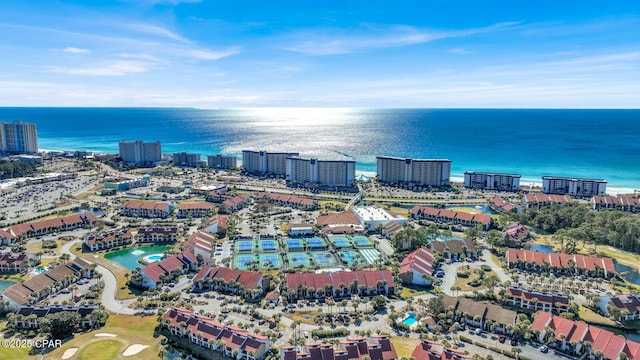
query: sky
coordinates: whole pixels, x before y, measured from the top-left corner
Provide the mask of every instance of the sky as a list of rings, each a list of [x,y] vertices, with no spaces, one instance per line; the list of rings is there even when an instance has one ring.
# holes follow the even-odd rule
[[[357,0],[289,1],[237,1],[124,0],[118,1],[0,0],[0,106],[198,107],[203,108],[274,107],[453,108],[640,108],[640,1],[574,1],[469,1],[447,0],[397,1]]]

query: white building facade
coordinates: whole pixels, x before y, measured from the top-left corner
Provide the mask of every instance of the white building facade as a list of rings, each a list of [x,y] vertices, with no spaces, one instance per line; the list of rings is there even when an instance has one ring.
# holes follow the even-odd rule
[[[249,173],[285,176],[286,174],[286,158],[299,156],[299,153],[275,152],[258,151],[242,150],[242,170]]]
[[[520,190],[520,181],[521,175],[517,174],[503,174],[497,173],[477,172],[469,171],[464,173],[464,186],[467,188],[502,191],[511,191],[516,192]]]
[[[446,159],[416,159],[388,157],[376,157],[377,167],[377,177],[380,182],[394,184],[403,184],[423,186],[449,186],[450,182],[451,165],[451,161]]]
[[[568,195],[580,197],[602,196],[606,194],[606,189],[607,181],[602,179],[592,179],[572,178],[562,177],[542,176],[543,183],[542,192],[546,194],[551,194]]]
[[[350,187],[354,185],[355,181],[355,161],[343,160],[328,160],[306,159],[295,157],[287,158],[286,177],[287,181],[293,184],[301,184],[314,183],[322,186],[335,187]]]
[[[152,142],[144,142],[141,140],[136,140],[132,142],[126,141],[119,142],[119,156],[124,162],[132,164],[154,163],[162,160],[161,145],[160,141]]]
[[[18,154],[30,154],[38,152],[37,135],[36,124],[16,121],[14,122],[0,122],[0,151],[2,152]]]

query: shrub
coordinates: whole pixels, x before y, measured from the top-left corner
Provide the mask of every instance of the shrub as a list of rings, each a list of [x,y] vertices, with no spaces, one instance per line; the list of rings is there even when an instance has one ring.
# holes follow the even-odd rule
[[[312,330],[312,336],[320,338],[339,337],[346,336],[350,334],[349,330],[345,328],[338,328],[336,329],[321,330],[317,329]]]
[[[483,264],[483,265],[480,266],[480,267],[483,271],[487,272],[491,271],[491,267],[488,265]]]
[[[462,278],[469,278],[469,272],[463,271],[459,271],[461,272],[457,272],[457,277]]]

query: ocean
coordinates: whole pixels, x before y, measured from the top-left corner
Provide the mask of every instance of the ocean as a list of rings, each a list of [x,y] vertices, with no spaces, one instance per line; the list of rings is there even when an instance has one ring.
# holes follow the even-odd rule
[[[462,179],[464,171],[483,171],[522,174],[521,184],[539,183],[544,175],[606,179],[611,192],[629,192],[640,188],[640,110],[476,109],[373,109],[325,108],[265,108],[214,110],[186,108],[0,108],[0,121],[25,121],[37,124],[39,148],[51,150],[90,150],[100,153],[117,153],[119,140],[161,141],[163,152],[193,151],[203,155],[220,153],[240,156],[242,149],[277,151],[297,151],[304,157],[316,157],[320,159],[355,159],[359,174],[375,175],[375,156],[390,156],[420,158],[444,158],[452,160],[452,179]]]

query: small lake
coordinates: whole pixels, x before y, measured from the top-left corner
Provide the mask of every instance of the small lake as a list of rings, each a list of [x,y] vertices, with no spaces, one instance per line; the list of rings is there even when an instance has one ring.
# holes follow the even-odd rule
[[[554,253],[553,246],[549,245],[533,244],[532,244],[529,248],[528,250],[537,251],[544,253]]]
[[[15,284],[15,282],[4,280],[0,280],[0,291],[1,291],[9,287],[14,284]]]
[[[631,283],[638,285],[640,285],[640,275],[638,272],[638,268],[636,268],[621,264],[614,260],[614,266],[617,273],[627,272],[627,274],[623,276],[623,278]]]
[[[165,245],[155,245],[151,246],[144,246],[119,250],[111,252],[105,254],[104,257],[109,260],[117,263],[130,270],[134,270],[138,267],[143,268],[146,266],[138,262],[138,260],[146,256],[157,254],[161,254],[169,247]]]

